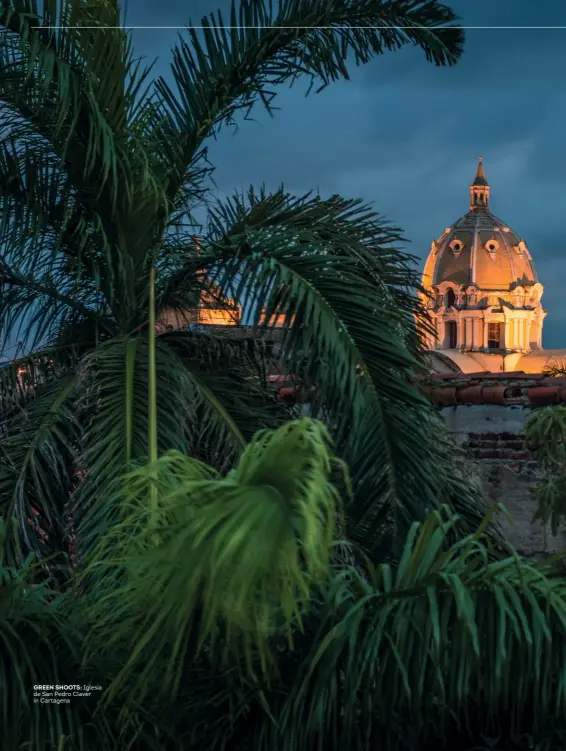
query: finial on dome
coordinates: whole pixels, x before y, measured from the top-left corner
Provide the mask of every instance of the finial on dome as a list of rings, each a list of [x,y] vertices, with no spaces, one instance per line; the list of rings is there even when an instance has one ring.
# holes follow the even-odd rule
[[[470,187],[470,211],[479,208],[489,208],[489,195],[490,187],[487,180],[484,169],[482,156],[479,157],[473,184]]]
[[[479,156],[478,163],[474,180],[472,185],[478,185],[487,186],[488,184],[483,165],[483,160],[482,156]]]

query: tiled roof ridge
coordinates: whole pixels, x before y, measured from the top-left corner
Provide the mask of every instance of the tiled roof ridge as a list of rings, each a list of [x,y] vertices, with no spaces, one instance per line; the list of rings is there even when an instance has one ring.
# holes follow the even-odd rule
[[[438,406],[487,405],[537,407],[555,404],[566,404],[566,378],[540,374],[529,374],[522,372],[507,373],[437,374],[419,377],[420,390]],[[267,379],[277,390],[280,397],[302,402],[307,401],[313,396],[314,388],[307,390],[289,374],[272,374]]]
[[[522,372],[507,373],[437,374],[420,377],[422,391],[435,403],[440,406],[473,405],[521,405],[530,407],[566,403],[566,378],[543,374],[529,374]]]
[[[506,380],[513,381],[526,380],[539,381],[543,380],[546,382],[554,380],[566,383],[566,379],[561,376],[554,376],[544,373],[526,373],[525,371],[493,372],[479,371],[470,373],[459,372],[441,373],[428,373],[418,376],[419,380],[444,381],[452,380],[460,382],[469,380],[480,381],[497,381]]]

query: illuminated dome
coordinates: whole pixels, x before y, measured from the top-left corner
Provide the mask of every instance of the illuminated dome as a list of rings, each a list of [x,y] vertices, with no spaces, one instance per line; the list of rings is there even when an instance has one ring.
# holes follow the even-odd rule
[[[532,257],[524,241],[509,227],[489,210],[489,189],[480,157],[475,178],[470,188],[470,210],[443,233],[439,240],[434,241],[424,272],[428,286],[446,282],[456,285],[473,285],[482,290],[511,290],[519,286],[528,286],[536,284],[538,280]]]
[[[433,240],[423,275],[423,285],[429,296],[424,298],[437,333],[426,342],[431,349],[443,352],[463,370],[500,370],[505,368],[505,359],[510,369],[523,355],[542,348],[542,324],[546,314],[541,305],[543,287],[539,282],[531,255],[525,241],[513,230],[491,212],[489,202],[490,190],[481,157],[471,186],[469,211],[446,230],[438,240]]]

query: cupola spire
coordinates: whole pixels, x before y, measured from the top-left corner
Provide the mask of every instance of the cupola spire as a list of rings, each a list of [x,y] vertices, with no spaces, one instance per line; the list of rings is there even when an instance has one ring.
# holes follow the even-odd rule
[[[490,188],[485,173],[481,155],[478,159],[478,163],[473,183],[470,186],[470,210],[483,209],[489,209],[489,196]]]

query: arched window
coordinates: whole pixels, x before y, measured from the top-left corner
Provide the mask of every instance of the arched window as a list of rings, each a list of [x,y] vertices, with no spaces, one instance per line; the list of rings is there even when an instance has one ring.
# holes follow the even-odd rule
[[[446,323],[446,338],[447,344],[449,349],[455,349],[457,346],[457,325],[455,321],[450,321]]]
[[[456,296],[454,291],[451,287],[447,290],[446,297],[446,303],[447,307],[451,307],[455,305],[456,301]]]

